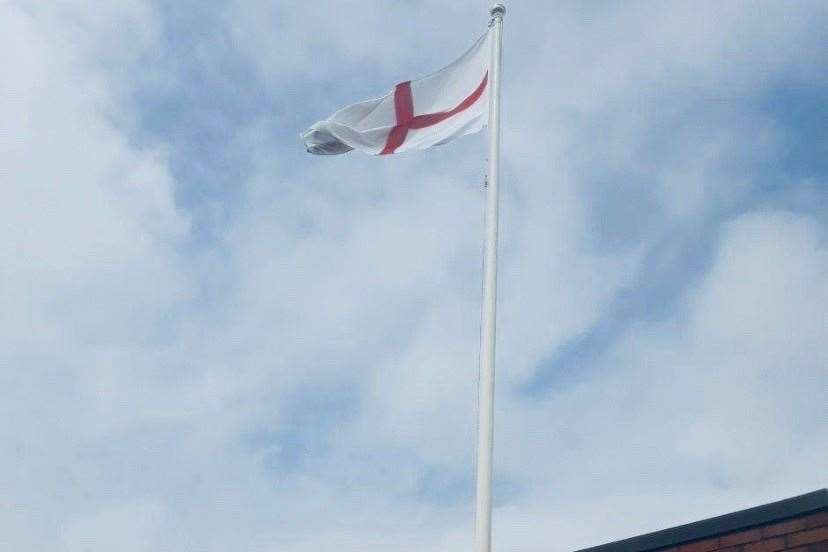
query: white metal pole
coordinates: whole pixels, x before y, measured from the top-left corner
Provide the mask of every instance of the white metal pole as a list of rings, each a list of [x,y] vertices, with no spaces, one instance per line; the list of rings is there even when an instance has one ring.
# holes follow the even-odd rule
[[[476,500],[476,552],[491,552],[492,487],[492,467],[494,424],[494,385],[497,267],[500,130],[499,126],[500,102],[501,35],[505,5],[496,3],[490,10],[493,39],[490,69],[489,158],[486,202],[484,272],[478,408],[478,434]]]

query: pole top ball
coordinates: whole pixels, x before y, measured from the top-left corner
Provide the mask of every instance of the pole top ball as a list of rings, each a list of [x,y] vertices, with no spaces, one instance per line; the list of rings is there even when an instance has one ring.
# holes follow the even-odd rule
[[[501,3],[495,3],[490,10],[490,15],[494,18],[502,18],[506,11],[505,5]]]

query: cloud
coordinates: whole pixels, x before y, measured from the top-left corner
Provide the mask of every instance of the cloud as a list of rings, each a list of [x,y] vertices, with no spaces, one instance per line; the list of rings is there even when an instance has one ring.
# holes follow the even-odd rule
[[[174,206],[173,185],[161,149],[133,149],[127,137],[111,125],[106,114],[112,106],[105,76],[90,63],[84,46],[69,42],[66,35],[52,34],[49,19],[9,2],[2,5],[2,50],[13,54],[3,66],[3,98],[0,116],[5,123],[0,142],[3,160],[0,211],[3,223],[0,303],[4,314],[0,322],[3,393],[2,440],[6,453],[0,478],[4,490],[2,531],[7,546],[16,549],[58,548],[59,529],[67,516],[80,517],[98,491],[93,483],[98,465],[83,459],[90,444],[109,430],[154,414],[138,405],[145,397],[123,395],[132,373],[143,372],[170,337],[176,311],[188,301],[190,278],[178,250],[187,240],[188,218]]]
[[[555,505],[545,516],[574,520],[588,512],[568,513],[566,499],[580,494],[595,497],[578,503],[601,509],[607,497],[634,502],[638,509],[583,536],[578,528],[562,528],[563,535],[584,545],[707,516],[821,486],[821,473],[806,466],[817,465],[825,452],[824,407],[820,399],[826,353],[819,307],[825,303],[826,252],[823,227],[785,212],[765,211],[743,215],[726,225],[716,258],[700,285],[684,294],[680,305],[667,320],[630,326],[601,359],[601,374],[527,410],[504,411],[502,466],[530,474],[534,503]],[[513,536],[521,546],[540,549],[545,545],[543,532],[535,540],[509,533],[501,543],[508,548]],[[533,517],[533,509],[513,504],[508,510],[517,520]],[[665,507],[665,497],[690,498],[683,508]],[[543,465],[527,471],[525,458],[547,458]]]
[[[0,45],[16,57],[3,67],[0,149],[2,236],[0,441],[9,454],[0,463],[0,542],[13,549],[256,550],[454,550],[471,545],[476,382],[481,265],[483,145],[480,135],[417,156],[309,158],[298,145],[297,132],[320,115],[450,61],[484,27],[486,8],[478,3],[321,2],[300,6],[252,1],[159,3],[136,1],[117,6],[3,4]],[[823,166],[817,161],[826,136],[798,110],[826,96],[822,3],[780,7],[750,3],[523,3],[510,4],[506,27],[501,282],[499,313],[495,540],[499,550],[575,549],[823,487],[817,467],[826,453],[821,390],[826,384],[823,312],[828,305]]]

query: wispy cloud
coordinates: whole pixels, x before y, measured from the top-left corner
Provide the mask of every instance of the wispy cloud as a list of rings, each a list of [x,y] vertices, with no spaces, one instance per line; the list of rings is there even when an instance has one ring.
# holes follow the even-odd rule
[[[319,2],[300,4],[255,1],[164,2],[133,0],[116,5],[4,3],[0,8],[0,48],[13,54],[1,68],[0,254],[0,447],[0,543],[14,550],[420,550],[470,547],[482,224],[483,141],[479,135],[418,155],[322,159],[306,156],[297,139],[302,127],[343,104],[385,92],[394,82],[429,72],[457,56],[485,27],[487,6],[479,2]],[[828,95],[824,2],[749,2],[525,2],[508,6],[504,65],[504,174],[498,374],[495,540],[499,550],[573,549],[825,486],[827,347],[823,316],[828,304],[828,275],[824,101]]]

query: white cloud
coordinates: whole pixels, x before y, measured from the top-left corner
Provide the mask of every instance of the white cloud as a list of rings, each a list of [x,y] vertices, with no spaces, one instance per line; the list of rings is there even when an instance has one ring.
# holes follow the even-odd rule
[[[215,9],[221,40],[195,34],[187,55],[175,53],[175,27],[152,3],[134,1],[115,8],[62,2],[57,7],[1,5],[0,47],[17,55],[2,70],[0,157],[1,274],[0,443],[10,454],[0,461],[0,533],[12,549],[263,550],[359,549],[452,550],[470,546],[473,520],[467,493],[472,474],[482,223],[480,140],[475,138],[417,157],[324,159],[293,167],[287,145],[269,137],[271,111],[222,131],[251,148],[250,178],[219,185],[241,187],[237,208],[213,229],[214,241],[197,247],[186,208],[174,200],[184,185],[170,168],[181,154],[171,136],[133,137],[145,122],[131,92],[138,70],[145,95],[147,83],[187,85],[189,64],[208,64],[232,50],[265,80],[235,83],[247,103],[264,93],[285,110],[327,113],[327,102],[356,99],[296,85],[348,74],[353,88],[422,71],[462,49],[486,13],[470,2],[439,10],[439,4],[313,3],[303,7],[232,1]],[[525,3],[511,5],[507,22],[506,118],[501,281],[497,450],[500,479],[495,524],[498,550],[569,549],[755,504],[823,485],[816,467],[826,454],[824,425],[826,272],[825,224],[798,213],[753,208],[743,199],[759,192],[756,158],[779,159],[787,138],[770,116],[736,101],[791,73],[808,76],[821,27],[812,3],[793,9],[744,2],[604,5]],[[625,319],[582,377],[531,399],[520,391],[552,352],[616,315],[618,298],[637,285],[653,248],[698,232],[719,244],[714,255],[678,289],[678,298],[660,319]],[[197,164],[203,151],[194,146],[185,160]],[[181,57],[159,66],[167,48]],[[386,75],[356,83],[362,72]]]
[[[590,524],[591,532],[585,536],[576,525],[554,533],[585,545],[684,522],[819,488],[824,482],[818,466],[826,453],[825,405],[822,400],[827,350],[822,312],[828,304],[825,275],[828,267],[823,228],[786,212],[757,212],[740,217],[726,227],[720,252],[701,286],[687,295],[685,305],[664,322],[632,328],[606,356],[602,373],[585,384],[529,409],[505,410],[501,455],[504,468],[530,476],[534,502],[528,508],[516,503],[506,510],[506,519],[522,520],[537,515],[535,504],[553,504],[552,510],[541,510],[543,516],[575,522],[581,516],[600,516],[603,500],[634,504],[623,517]],[[525,550],[543,549],[545,532],[526,534],[518,527],[501,538],[507,550],[515,538]],[[586,510],[571,512],[563,500],[586,495],[573,506]],[[542,466],[527,466],[525,458],[545,458]]]
[[[9,512],[2,531],[10,549],[57,549],[57,530],[68,516],[80,517],[89,498],[101,495],[90,472],[101,468],[84,462],[85,452],[101,433],[153,414],[151,405],[136,409],[140,396],[125,397],[120,386],[145,368],[175,324],[175,312],[190,299],[190,280],[179,254],[188,232],[188,218],[174,206],[172,182],[162,152],[136,149],[108,120],[106,111],[112,107],[106,77],[89,62],[90,53],[54,30],[46,16],[7,2],[0,6],[0,47],[7,55],[2,70],[0,156],[3,185],[0,189],[0,217],[3,221],[0,270],[0,361],[3,386],[1,434],[5,453],[0,476],[5,511]],[[64,543],[69,550],[80,545],[70,533]],[[132,379],[139,390],[143,376]]]
[[[117,504],[106,507],[94,515],[84,517],[75,522],[70,521],[61,531],[63,543],[67,551],[106,551],[115,549],[127,551],[143,551],[163,546],[163,527],[166,512],[163,504],[154,499],[138,499],[125,504]]]

